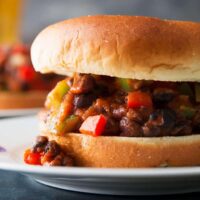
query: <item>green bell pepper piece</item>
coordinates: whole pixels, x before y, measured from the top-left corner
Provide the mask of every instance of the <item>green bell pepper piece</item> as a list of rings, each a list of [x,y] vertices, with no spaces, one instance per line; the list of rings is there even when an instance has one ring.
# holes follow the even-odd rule
[[[80,122],[80,120],[79,116],[74,115],[70,115],[66,120],[57,124],[56,123],[55,131],[56,129],[56,134],[57,134],[61,135],[65,133],[68,133],[75,130],[75,129]]]
[[[126,91],[127,92],[132,91],[132,89],[130,85],[130,79],[120,78],[117,79],[119,85],[121,88],[121,89]]]
[[[48,94],[47,101],[47,105],[50,105],[50,107],[56,108],[60,108],[59,107],[64,96],[68,91],[69,90],[69,86],[67,85],[66,80],[61,80],[63,81],[58,82],[54,89]]]

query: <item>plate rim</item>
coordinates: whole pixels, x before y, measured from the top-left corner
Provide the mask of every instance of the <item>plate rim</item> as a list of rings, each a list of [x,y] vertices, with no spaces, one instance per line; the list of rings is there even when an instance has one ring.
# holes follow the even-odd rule
[[[154,178],[158,177],[159,178],[161,177],[166,178],[177,177],[200,176],[200,167],[186,167],[152,168],[104,168],[82,167],[57,167],[39,166],[35,166],[24,164],[11,163],[1,162],[0,160],[0,170],[13,171],[27,173],[32,174],[55,175],[62,175],[71,177],[72,176],[81,177],[85,176],[106,177],[111,177],[122,178],[120,177],[128,178],[126,177],[133,178],[150,178],[154,177]]]
[[[37,113],[42,109],[44,108],[40,107],[37,107],[35,108],[29,108],[13,109],[0,109],[0,118],[8,117],[17,116],[32,115],[36,114]]]

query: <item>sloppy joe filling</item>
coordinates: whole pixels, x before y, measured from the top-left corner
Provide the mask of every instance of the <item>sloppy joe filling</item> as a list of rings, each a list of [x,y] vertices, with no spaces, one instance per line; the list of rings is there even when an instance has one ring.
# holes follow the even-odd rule
[[[168,82],[154,81],[136,80],[84,74],[74,74],[74,76],[68,78],[58,83],[56,87],[49,93],[45,105],[48,111],[45,121],[47,127],[51,133],[60,135],[72,132],[87,134],[95,136],[115,136],[138,137],[182,136],[187,135],[196,134],[200,132],[200,84],[193,82]]]
[[[52,74],[44,75],[35,72],[31,63],[30,53],[30,49],[26,45],[22,44],[15,44],[11,46],[7,45],[0,46],[0,91],[2,92],[6,91],[13,92],[20,92],[36,90],[40,90],[47,91],[53,88],[55,85],[57,81],[61,80],[61,78],[57,75]]]
[[[38,136],[32,148],[31,149],[27,149],[24,153],[24,159],[25,163],[33,165],[37,165],[54,166],[74,166],[74,162],[71,156],[66,154],[62,149],[57,143],[55,140],[49,141],[47,137],[43,136]]]

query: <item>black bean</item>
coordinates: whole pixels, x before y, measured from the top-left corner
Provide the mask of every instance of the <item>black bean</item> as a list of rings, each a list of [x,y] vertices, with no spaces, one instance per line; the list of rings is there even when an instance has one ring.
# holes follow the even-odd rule
[[[188,135],[192,134],[192,130],[191,121],[189,120],[185,120],[181,119],[179,122],[179,119],[178,119],[170,135],[173,136],[177,136]]]
[[[163,109],[159,110],[155,110],[154,112],[150,114],[149,119],[145,124],[144,123],[143,130],[144,136],[153,137],[157,136],[161,136],[170,135],[175,125],[176,121],[176,114],[173,110],[169,109]]]
[[[85,74],[87,75],[77,75],[74,77],[73,84],[71,88],[71,92],[75,94],[82,94],[90,92],[94,89],[95,84],[95,80],[91,75]]]
[[[44,149],[48,141],[47,137],[43,136],[39,136],[36,138],[36,142],[33,146],[32,151],[35,152],[40,152],[44,151]]]
[[[101,84],[99,84],[98,86],[97,84],[96,91],[98,95],[99,96],[106,97],[110,95],[108,86]]]
[[[153,101],[155,104],[155,105],[159,106],[160,104],[163,105],[161,104],[166,104],[173,100],[174,96],[175,98],[175,93],[172,89],[162,88],[156,88],[155,90],[154,88],[153,95]]]
[[[127,97],[127,92],[121,90],[117,90],[119,91],[116,91],[113,101],[114,99],[114,102],[120,104],[124,104],[125,103],[126,95]]]
[[[49,141],[46,146],[45,149],[45,150],[44,153],[45,151],[46,156],[50,157],[54,157],[59,154],[61,150],[58,144],[53,140],[51,141]]]
[[[119,132],[120,131],[119,126],[119,122],[115,120],[110,117],[109,118],[108,116],[107,121],[104,133],[102,134],[105,135],[117,135]]]
[[[150,112],[151,112],[151,109],[146,108],[142,107],[138,109],[129,109],[126,115],[129,119],[136,121],[138,123],[142,124],[146,122],[148,120]]]
[[[152,125],[152,124],[147,123],[142,127],[143,131],[143,136],[146,137],[154,137],[161,136],[161,128],[157,126]]]
[[[150,114],[149,118],[149,122],[150,122],[156,126],[169,127],[170,127],[174,126],[176,119],[176,114],[173,110],[169,109],[159,109],[161,110],[156,110],[152,113]]]
[[[161,113],[163,117],[163,123],[164,121],[163,126],[164,127],[173,127],[175,124],[176,118],[176,114],[173,110],[169,109],[165,109],[161,110]]]
[[[73,103],[75,107],[76,108],[82,108],[89,107],[93,102],[96,98],[96,95],[92,93],[87,94],[76,95],[75,94]]]
[[[112,113],[114,118],[119,119],[120,119],[124,116],[126,115],[127,109],[126,110],[125,106],[120,106],[117,108],[113,109]]]
[[[156,102],[166,102],[166,103],[171,101],[172,100],[174,95],[171,93],[160,93],[155,95],[153,96],[155,97],[153,97]]]
[[[120,128],[122,132],[120,135],[120,136],[133,137],[138,137],[142,136],[142,130],[141,126],[137,123],[133,121],[132,121],[126,117],[123,117],[120,121]]]

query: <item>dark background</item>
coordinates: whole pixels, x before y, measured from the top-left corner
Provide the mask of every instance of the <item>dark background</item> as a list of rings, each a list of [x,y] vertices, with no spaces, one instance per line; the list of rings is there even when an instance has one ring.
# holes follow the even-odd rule
[[[55,22],[65,19],[80,16],[86,15],[105,14],[113,14],[134,15],[138,15],[153,16],[170,19],[200,21],[200,0],[24,0],[25,4],[23,13],[22,18],[22,37],[25,42],[31,42],[37,33],[42,29],[48,25]]]

